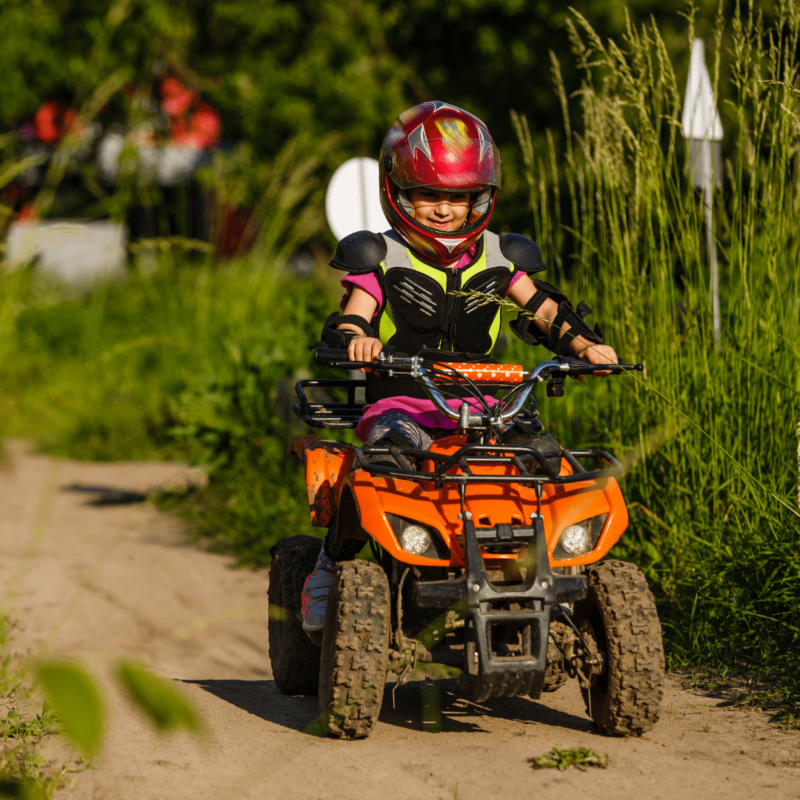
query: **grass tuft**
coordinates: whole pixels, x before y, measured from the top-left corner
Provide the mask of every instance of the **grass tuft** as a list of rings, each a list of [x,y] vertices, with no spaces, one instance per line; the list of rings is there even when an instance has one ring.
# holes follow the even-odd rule
[[[548,769],[555,768],[561,771],[576,768],[582,770],[593,767],[598,768],[606,768],[608,763],[607,756],[588,748],[578,747],[565,748],[567,749],[554,748],[543,756],[529,758],[528,761],[534,769]]]
[[[798,510],[800,395],[800,245],[795,222],[800,214],[800,99],[796,87],[800,25],[794,2],[783,6],[770,31],[743,12],[730,21],[732,52],[722,54],[734,79],[735,100],[721,109],[727,138],[736,143],[724,168],[723,187],[715,192],[716,245],[719,255],[723,333],[721,354],[714,345],[703,200],[687,177],[688,149],[681,134],[682,93],[657,28],[632,26],[621,42],[603,42],[582,17],[571,27],[574,52],[584,74],[570,121],[556,58],[554,73],[565,107],[564,152],[534,152],[523,116],[516,117],[525,159],[536,240],[553,266],[547,275],[577,301],[585,297],[605,327],[605,338],[626,361],[644,363],[646,372],[570,385],[565,398],[541,403],[542,419],[556,439],[574,446],[602,446],[623,455],[627,470],[622,483],[632,522],[614,554],[642,566],[657,596],[671,669],[699,663],[746,670],[781,696],[790,718],[800,710],[800,560],[795,554],[800,525]],[[512,342],[504,356],[513,362],[529,357],[520,342]]]
[[[2,796],[29,798],[39,800],[51,797],[58,787],[63,785],[66,774],[75,771],[80,767],[78,762],[60,765],[42,756],[42,745],[59,731],[55,717],[46,702],[37,711],[25,673],[19,664],[10,656],[8,644],[12,626],[7,617],[0,617],[0,788]]]

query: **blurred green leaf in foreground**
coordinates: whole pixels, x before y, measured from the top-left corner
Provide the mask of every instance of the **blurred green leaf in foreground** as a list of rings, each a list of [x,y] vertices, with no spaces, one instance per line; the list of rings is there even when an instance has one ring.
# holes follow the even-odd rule
[[[192,706],[166,681],[158,677],[140,665],[124,661],[118,666],[117,674],[123,688],[136,705],[159,731],[168,731],[183,728],[193,732],[200,732],[200,720]]]
[[[101,741],[104,725],[104,708],[100,694],[92,679],[83,668],[74,663],[66,661],[54,661],[40,665],[37,676],[39,683],[55,711],[64,733],[85,755],[92,756],[96,753]]]
[[[37,788],[21,781],[11,780],[2,780],[0,783],[0,798],[12,800],[41,800],[44,796]]]

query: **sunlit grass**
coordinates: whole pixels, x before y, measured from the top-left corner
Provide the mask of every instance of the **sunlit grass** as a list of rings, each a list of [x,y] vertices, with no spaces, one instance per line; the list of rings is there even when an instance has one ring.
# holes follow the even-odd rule
[[[618,551],[644,567],[658,595],[672,666],[701,661],[769,666],[787,692],[797,697],[800,651],[800,560],[795,553],[800,527],[798,515],[798,425],[800,421],[800,245],[795,226],[800,214],[800,133],[796,61],[800,5],[787,2],[775,31],[762,31],[758,17],[732,19],[732,69],[739,96],[734,106],[724,109],[726,132],[737,141],[733,158],[726,162],[724,187],[715,197],[722,293],[723,343],[721,356],[714,348],[701,199],[686,177],[687,152],[680,127],[681,93],[656,28],[630,29],[623,43],[603,43],[577,14],[572,39],[585,77],[577,96],[583,124],[567,138],[564,152],[534,153],[524,117],[516,118],[526,162],[536,234],[548,260],[574,300],[586,299],[606,328],[606,338],[626,360],[645,363],[645,374],[571,385],[564,400],[542,402],[542,417],[557,437],[571,444],[605,444],[624,457],[629,469],[623,485],[632,511],[632,525]],[[553,76],[566,107],[567,98],[554,57]],[[511,344],[513,360],[526,357],[519,342]],[[717,43],[726,20],[719,18]]]

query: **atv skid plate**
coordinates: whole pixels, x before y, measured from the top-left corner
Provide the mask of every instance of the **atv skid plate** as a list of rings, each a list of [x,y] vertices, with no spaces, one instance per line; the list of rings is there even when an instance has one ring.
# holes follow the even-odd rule
[[[588,580],[585,576],[554,575],[550,568],[542,517],[536,516],[531,526],[496,525],[492,528],[476,528],[470,518],[464,521],[463,538],[466,561],[465,576],[455,581],[420,582],[415,585],[416,604],[421,608],[446,610],[458,607],[466,611],[463,680],[473,689],[473,699],[478,702],[494,697],[525,695],[535,699],[540,696],[547,664],[547,650],[551,615],[568,613],[559,606],[582,599],[587,595]],[[498,587],[489,580],[484,569],[480,546],[524,544],[529,548],[525,583]],[[520,653],[512,653],[498,647],[496,641],[502,637],[501,629],[511,626],[521,633]]]

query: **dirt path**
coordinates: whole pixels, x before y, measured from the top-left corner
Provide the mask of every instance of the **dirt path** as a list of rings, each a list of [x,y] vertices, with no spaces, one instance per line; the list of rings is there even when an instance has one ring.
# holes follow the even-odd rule
[[[399,688],[395,711],[388,690],[380,724],[366,742],[341,742],[316,738],[302,731],[316,717],[316,698],[286,697],[274,687],[267,657],[266,574],[230,570],[228,559],[184,545],[179,524],[140,501],[140,492],[172,480],[184,480],[186,471],[173,465],[140,463],[90,464],[55,460],[27,453],[21,442],[8,443],[0,481],[0,590],[16,596],[15,616],[24,623],[15,646],[36,653],[48,642],[51,652],[79,656],[106,675],[119,656],[134,656],[177,682],[203,714],[211,733],[204,743],[185,737],[161,738],[151,731],[106,681],[106,695],[113,717],[102,758],[58,795],[66,800],[158,800],[244,798],[310,798],[366,800],[383,797],[432,798],[532,798],[551,788],[584,798],[800,798],[800,734],[780,731],[760,712],[734,709],[718,699],[682,690],[678,676],[670,676],[662,719],[654,732],[638,740],[612,740],[592,733],[574,682],[540,702],[518,699],[473,705],[449,683],[439,686],[443,732],[425,730],[420,682]],[[609,755],[609,769],[583,772],[532,771],[525,759],[549,751],[551,747],[588,746]]]

